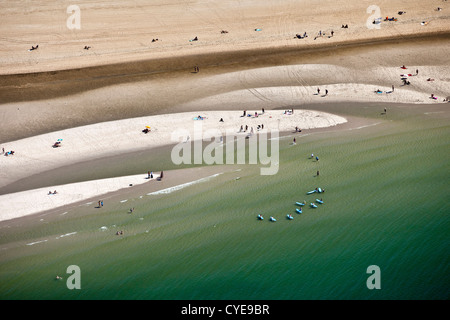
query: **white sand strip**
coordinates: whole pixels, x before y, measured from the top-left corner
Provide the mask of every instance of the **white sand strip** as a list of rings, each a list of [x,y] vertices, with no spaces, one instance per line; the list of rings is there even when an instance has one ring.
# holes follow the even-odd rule
[[[155,179],[159,176],[155,174],[153,179],[148,179],[146,174],[136,175],[102,179],[36,189],[4,195],[0,195],[0,221],[8,220],[21,217],[81,201],[97,196],[103,195],[107,193],[130,187],[130,185],[135,185],[142,184]],[[56,189],[57,194],[48,194],[50,190],[53,193]],[[97,201],[91,205],[97,206]]]
[[[261,108],[251,110],[247,109],[247,114],[253,117],[241,117],[244,111],[213,111],[191,112],[150,116],[106,122],[63,130],[36,136],[2,144],[6,151],[15,150],[14,156],[0,156],[0,187],[29,176],[63,166],[107,156],[119,154],[170,144],[180,143],[182,141],[172,138],[177,129],[186,133],[185,139],[189,136],[191,141],[197,139],[202,139],[205,133],[212,130],[217,130],[224,135],[228,132],[237,133],[241,126],[248,126],[248,130],[238,134],[243,136],[247,135],[252,128],[257,133],[257,126],[263,124],[265,130],[293,131],[296,126],[302,129],[319,128],[328,127],[347,122],[346,118],[323,112],[304,110],[297,110],[291,115],[284,114],[284,110],[270,110],[261,115]],[[53,148],[52,146],[58,139],[62,139],[61,147]],[[145,134],[141,131],[150,126],[151,131]],[[200,137],[194,133],[201,127]],[[193,120],[200,115],[205,120]],[[254,117],[255,112],[259,113],[258,117]],[[222,118],[224,122],[218,122]]]

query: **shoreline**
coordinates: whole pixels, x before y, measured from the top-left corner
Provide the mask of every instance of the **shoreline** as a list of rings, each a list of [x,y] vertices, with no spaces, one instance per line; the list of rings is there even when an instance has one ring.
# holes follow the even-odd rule
[[[159,180],[160,176],[159,172],[153,174],[153,178],[148,179],[147,174],[142,174],[109,178],[57,185],[0,195],[0,224],[5,223],[9,224],[19,222],[25,219],[34,220],[49,215],[58,215],[63,216],[69,213],[73,207],[88,207],[94,210],[100,210],[104,207],[111,207],[111,198],[116,199],[112,202],[115,206],[129,202],[128,197],[136,198],[139,193],[138,199],[149,196],[156,196],[178,191],[195,184],[205,182],[222,174],[236,171],[235,166],[231,166],[228,170],[222,164],[204,167],[169,170],[164,172],[164,178]],[[58,194],[48,194],[49,189],[56,190]],[[117,198],[127,198],[117,201]]]

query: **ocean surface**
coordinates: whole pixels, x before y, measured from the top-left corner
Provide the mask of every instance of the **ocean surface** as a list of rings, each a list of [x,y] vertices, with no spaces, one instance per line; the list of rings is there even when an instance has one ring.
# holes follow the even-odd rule
[[[260,165],[244,165],[193,183],[157,193],[144,193],[125,198],[118,195],[110,198],[106,207],[96,211],[92,203],[31,221],[11,224],[7,222],[0,223],[0,299],[225,299],[286,300],[309,299],[450,299],[449,229],[450,133],[449,111],[439,111],[423,105],[414,107],[390,106],[387,114],[382,116],[380,107],[375,105],[353,106],[340,110],[340,115],[357,116],[373,120],[373,124],[344,130],[335,129],[296,134],[297,143],[292,145],[293,134],[280,139],[280,170],[273,176],[260,176]],[[79,266],[81,289],[68,290],[66,281],[72,274],[65,272],[70,265]],[[379,289],[369,289],[366,282],[371,275],[367,270],[372,265],[379,266]],[[307,201],[300,215],[296,213],[296,201]],[[314,209],[307,205],[320,197],[325,202]],[[325,188],[325,193],[306,195],[317,187]],[[128,171],[118,165],[117,173]],[[309,156],[313,153],[319,157],[319,162]],[[131,207],[136,208],[132,215],[126,211]],[[269,222],[269,216],[275,217],[278,222]],[[257,219],[258,214],[265,216],[263,221]],[[293,220],[286,219],[286,214],[292,214]]]

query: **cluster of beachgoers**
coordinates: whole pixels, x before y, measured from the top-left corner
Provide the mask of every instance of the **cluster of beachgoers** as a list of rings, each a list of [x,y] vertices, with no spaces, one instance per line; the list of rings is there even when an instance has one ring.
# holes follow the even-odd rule
[[[419,69],[415,68],[415,73],[404,73],[400,74],[400,79],[402,82],[402,86],[411,85],[411,80],[410,82],[411,77],[418,76],[419,74]],[[387,90],[383,92],[382,90],[378,89],[374,91],[377,94],[381,94],[386,93],[384,94],[389,94],[393,93],[395,89],[395,85],[392,85],[391,90]],[[429,98],[435,101],[437,101],[440,99],[433,93],[432,92]],[[443,99],[442,97],[442,102],[450,102],[450,101],[449,97],[444,97]],[[400,68],[403,70],[407,70],[409,68],[404,65],[403,64]],[[428,81],[435,81],[435,79],[429,77],[425,80]]]

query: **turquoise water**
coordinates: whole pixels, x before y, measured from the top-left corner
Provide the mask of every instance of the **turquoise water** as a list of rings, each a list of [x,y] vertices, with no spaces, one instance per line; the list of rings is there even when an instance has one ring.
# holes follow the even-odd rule
[[[356,130],[314,132],[309,135],[297,136],[297,145],[291,145],[291,136],[280,141],[280,170],[275,176],[260,176],[258,166],[243,166],[241,171],[231,170],[209,180],[166,195],[135,197],[122,205],[120,195],[108,200],[108,208],[100,213],[89,207],[77,207],[67,215],[38,222],[8,227],[5,222],[0,230],[0,299],[333,299],[449,299],[449,195],[450,131],[447,113],[426,116],[420,109],[391,108],[388,121],[381,117],[377,125]],[[304,207],[302,215],[295,214],[295,201],[313,202],[317,195],[305,195],[317,186],[327,191],[319,196],[326,202],[315,209]],[[81,290],[68,290],[66,286],[66,267],[77,264],[81,270]],[[381,290],[368,290],[366,268],[376,264],[381,270]],[[350,114],[376,118],[373,112],[355,107],[345,111]],[[309,158],[311,152],[320,156],[319,163]],[[134,214],[126,214],[131,202],[136,209]],[[267,221],[271,215],[279,220],[274,224]],[[260,222],[255,218],[260,212],[266,219]],[[124,236],[115,236],[116,230],[124,230]],[[29,246],[25,244],[42,240],[48,241]],[[295,217],[292,221],[285,219],[288,212]],[[57,274],[64,277],[62,281],[53,280]],[[109,229],[101,232],[102,225]]]

